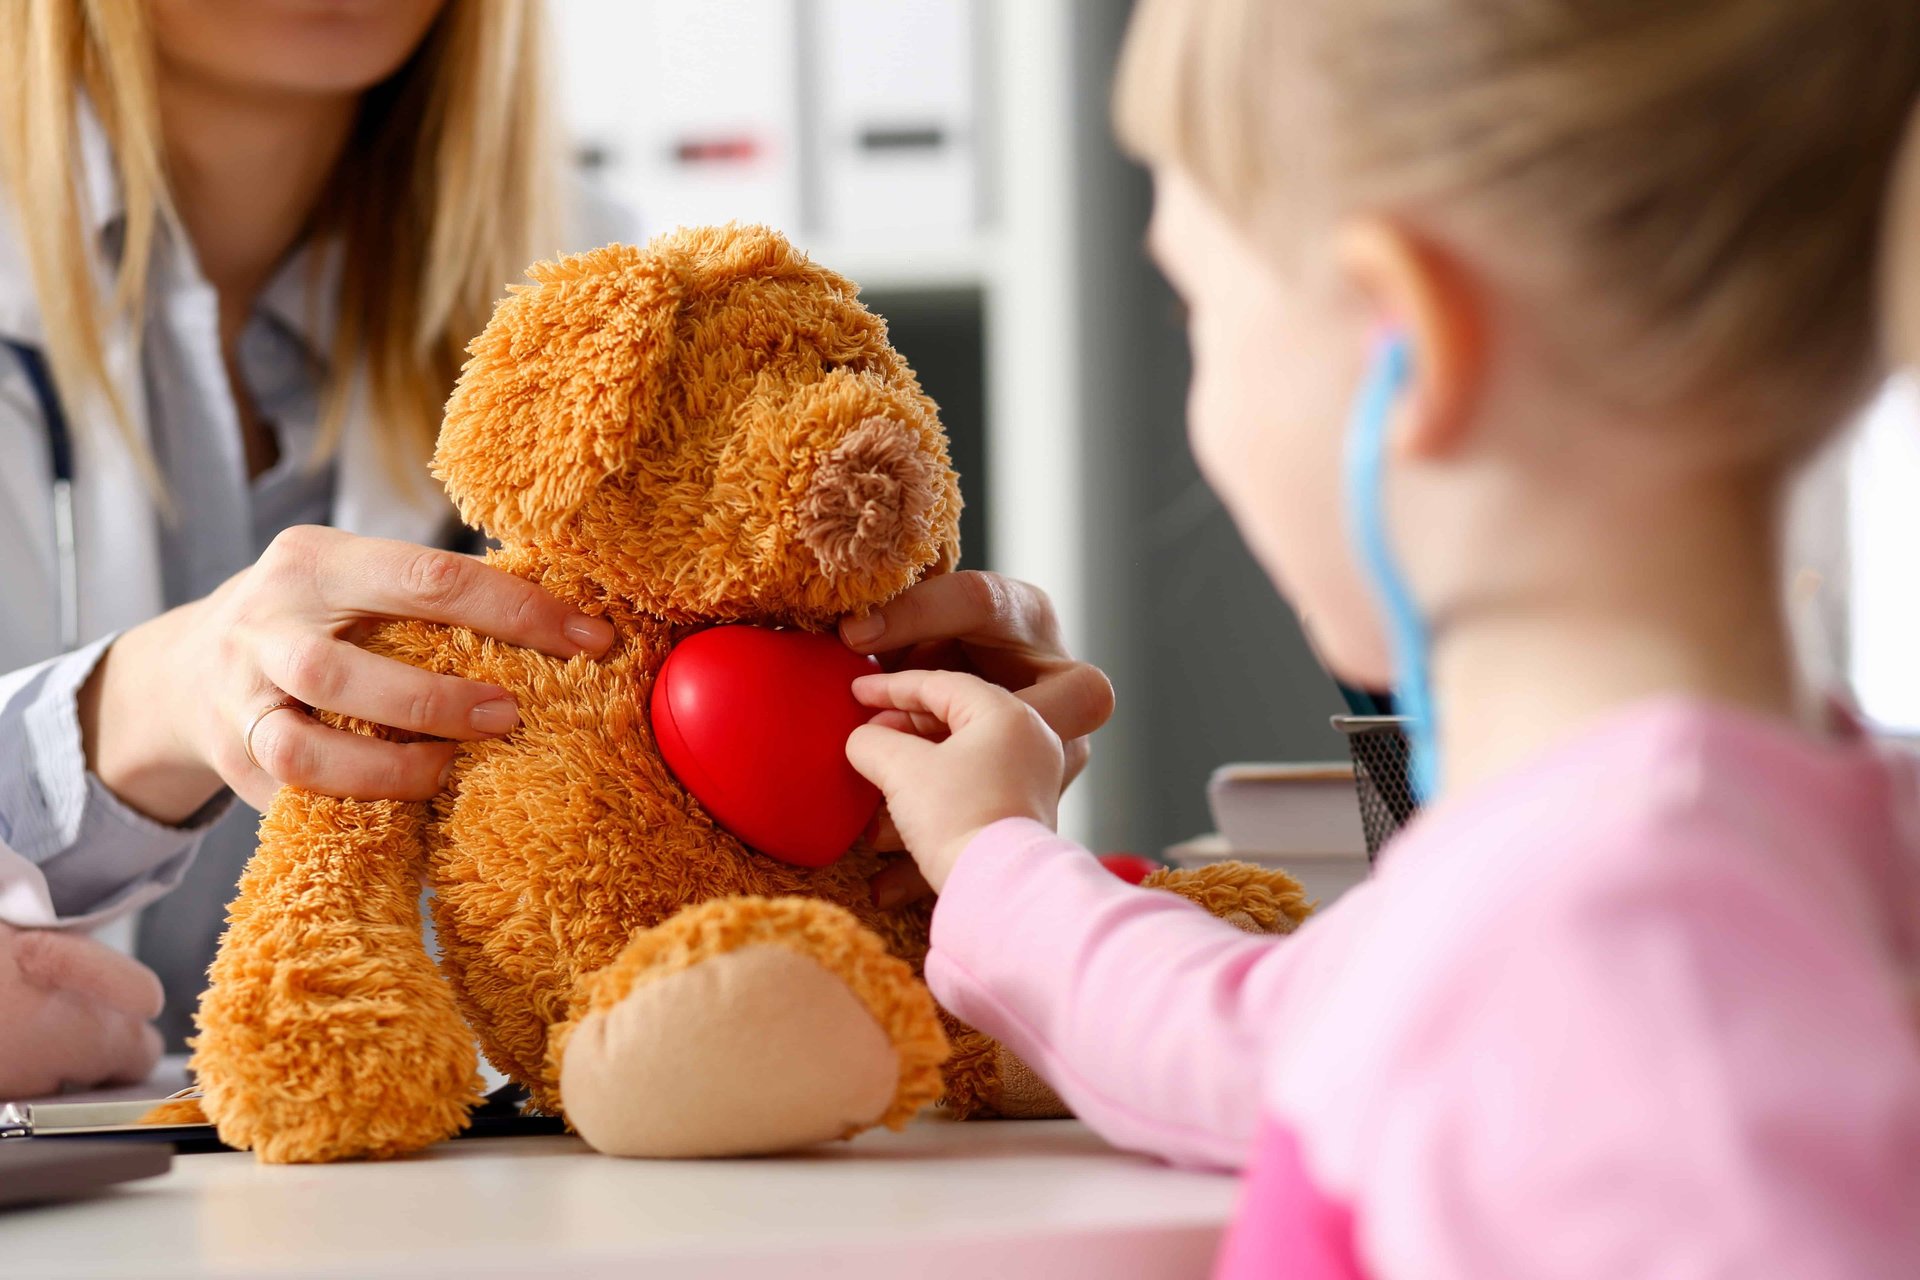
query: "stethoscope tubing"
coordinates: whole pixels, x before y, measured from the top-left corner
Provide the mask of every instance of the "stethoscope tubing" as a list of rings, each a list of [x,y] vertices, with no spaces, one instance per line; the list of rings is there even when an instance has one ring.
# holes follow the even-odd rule
[[[80,646],[80,577],[74,495],[74,453],[70,429],[44,354],[38,348],[9,339],[0,339],[20,364],[40,410],[48,447],[50,474],[50,492],[55,552],[57,634],[61,652],[70,652]]]
[[[1440,766],[1435,715],[1428,670],[1430,639],[1427,625],[1401,568],[1388,529],[1386,486],[1392,412],[1410,380],[1412,357],[1409,340],[1402,332],[1388,331],[1376,341],[1364,379],[1354,401],[1346,438],[1345,481],[1349,536],[1380,607],[1396,671],[1393,705],[1407,721],[1410,741],[1409,783],[1416,799],[1424,804],[1437,792]]]

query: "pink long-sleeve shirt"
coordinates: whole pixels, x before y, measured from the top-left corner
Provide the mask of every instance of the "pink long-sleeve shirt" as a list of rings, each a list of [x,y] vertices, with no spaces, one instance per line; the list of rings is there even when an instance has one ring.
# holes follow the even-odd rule
[[[1181,1163],[1246,1170],[1240,1209],[1217,1263],[1219,1276],[1325,1278],[1920,1277],[1920,814],[1913,770],[1852,736],[1824,740],[1732,711],[1675,699],[1626,711],[1508,778],[1427,814],[1390,846],[1373,878],[1288,938],[1251,938],[1172,896],[1123,885],[1080,848],[1032,821],[1008,820],[981,832],[958,860],[935,911],[927,980],[952,1012],[1007,1042],[1110,1141]]]

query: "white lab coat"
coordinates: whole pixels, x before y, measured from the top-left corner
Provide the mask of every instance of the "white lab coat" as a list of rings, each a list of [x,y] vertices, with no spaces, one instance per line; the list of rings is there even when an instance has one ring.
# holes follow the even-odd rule
[[[66,404],[74,447],[74,502],[80,588],[79,617],[82,643],[127,628],[162,612],[162,584],[155,502],[103,404]],[[48,445],[40,412],[18,363],[0,350],[0,700],[22,685],[31,665],[56,655],[58,593]],[[444,532],[449,512],[446,502],[424,483],[414,493],[397,484],[382,462],[371,419],[357,408],[347,414],[337,462],[334,525],[358,534],[429,543]],[[92,929],[132,911],[166,891],[159,885],[118,900],[108,912],[59,921],[40,869],[0,840],[0,920],[17,925]],[[43,348],[44,336],[28,261],[7,201],[0,199],[0,336]],[[147,434],[144,382],[127,326],[116,323],[103,336],[108,375],[137,433]],[[117,198],[108,152],[96,125],[86,119],[82,129],[84,181],[96,209]],[[216,300],[209,289],[176,299],[178,305],[207,309],[208,332]]]

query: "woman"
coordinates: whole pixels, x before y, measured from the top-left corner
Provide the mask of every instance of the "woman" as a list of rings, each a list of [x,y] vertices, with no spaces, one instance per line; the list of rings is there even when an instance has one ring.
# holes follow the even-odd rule
[[[503,690],[377,660],[352,644],[371,621],[398,616],[444,621],[562,656],[605,649],[612,633],[528,584],[444,549],[456,531],[446,503],[422,478],[442,400],[501,287],[534,258],[615,237],[616,228],[559,234],[536,5],[515,0],[144,0],[19,0],[0,9],[11,79],[0,85],[0,339],[0,538],[22,550],[0,564],[0,1023],[19,1029],[0,1050],[0,1097],[144,1074],[157,1051],[155,980],[137,964],[77,935],[145,908],[137,950],[163,973],[170,1032],[186,1028],[256,816],[282,782],[362,798],[424,799],[436,790],[456,740],[510,732],[518,714]],[[1098,728],[1111,705],[1103,677],[1066,657],[1045,598],[1023,585],[965,573],[928,583],[846,632],[856,647],[968,664],[1021,691],[1070,739]],[[304,707],[323,707],[440,738],[401,746],[332,731],[307,718]],[[876,893],[923,891],[906,863]]]

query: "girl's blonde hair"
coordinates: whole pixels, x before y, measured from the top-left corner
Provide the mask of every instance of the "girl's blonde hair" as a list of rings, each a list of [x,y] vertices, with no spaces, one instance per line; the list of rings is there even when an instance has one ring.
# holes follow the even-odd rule
[[[309,229],[308,241],[337,241],[341,266],[329,377],[323,400],[322,458],[335,446],[357,372],[364,367],[368,403],[397,476],[420,479],[469,338],[482,329],[496,298],[533,258],[555,251],[554,162],[544,61],[544,11],[534,0],[451,0],[403,68],[365,95],[347,149]],[[138,331],[156,238],[170,210],[156,93],[155,54],[143,4],[120,0],[10,0],[0,8],[0,47],[9,51],[9,75],[0,79],[0,172],[9,187],[40,301],[48,358],[64,400],[105,405],[158,492],[154,461],[113,392],[104,360],[103,327],[118,312]],[[112,297],[103,297],[78,149],[82,91],[101,122],[111,149],[124,208],[123,247]]]
[[[1123,53],[1115,116],[1124,141],[1140,157],[1186,171],[1248,233],[1271,242],[1287,208],[1301,204],[1300,175],[1326,180],[1349,208],[1459,207],[1509,245],[1546,249],[1580,291],[1577,306],[1542,307],[1549,326],[1577,313],[1579,327],[1547,334],[1608,392],[1644,405],[1711,401],[1738,418],[1757,417],[1797,451],[1821,438],[1869,388],[1883,353],[1903,363],[1920,355],[1920,163],[1907,159],[1920,84],[1920,4],[1894,0],[1142,0]]]

